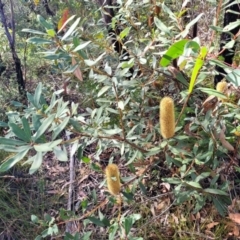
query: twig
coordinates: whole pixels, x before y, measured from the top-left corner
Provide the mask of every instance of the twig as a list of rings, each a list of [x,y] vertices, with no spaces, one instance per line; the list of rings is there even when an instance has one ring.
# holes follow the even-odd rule
[[[74,209],[72,209],[73,203],[73,192],[74,188],[73,184],[75,180],[75,176],[74,159],[74,154],[71,154],[71,145],[69,148],[69,160],[70,158],[69,171],[70,179],[69,184],[68,197],[67,210],[70,211]],[[74,222],[67,222],[66,224],[66,228],[65,232],[67,232],[71,233],[73,228],[72,227],[72,223]],[[66,133],[67,140],[70,140],[70,136]]]

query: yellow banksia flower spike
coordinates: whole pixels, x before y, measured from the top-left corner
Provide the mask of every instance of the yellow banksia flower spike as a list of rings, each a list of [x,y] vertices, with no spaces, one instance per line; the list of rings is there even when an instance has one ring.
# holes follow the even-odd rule
[[[222,81],[218,83],[216,87],[216,90],[222,93],[224,93],[227,89],[227,85],[228,85],[226,81]]]
[[[174,106],[174,102],[172,98],[168,97],[164,97],[160,102],[160,118],[159,116],[160,128],[162,137],[166,139],[173,137],[175,132],[175,117]]]
[[[228,85],[226,81],[221,81],[220,83],[219,81],[216,87],[216,90],[226,95],[227,95],[227,93]],[[226,99],[218,98],[218,99],[223,101],[221,102],[225,102],[228,100]]]
[[[39,1],[41,0],[34,0],[35,7],[36,6],[40,5],[39,4]]]
[[[105,171],[107,180],[107,185],[109,192],[113,195],[118,195],[120,192],[121,185],[120,182],[120,175],[118,166],[115,164],[110,164],[106,167]]]

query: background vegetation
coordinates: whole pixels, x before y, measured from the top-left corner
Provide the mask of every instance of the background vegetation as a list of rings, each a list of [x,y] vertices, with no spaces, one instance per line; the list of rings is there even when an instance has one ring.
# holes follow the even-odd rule
[[[0,30],[0,74],[1,128],[0,147],[1,151],[0,170],[0,239],[127,239],[132,240],[149,239],[237,239],[239,235],[239,182],[240,90],[239,49],[238,34],[232,34],[230,39],[223,47],[229,49],[236,45],[233,65],[224,64],[219,47],[220,35],[240,26],[239,20],[223,27],[224,12],[229,6],[228,1],[130,1],[118,1],[119,5],[110,27],[120,31],[117,38],[123,49],[120,54],[114,49],[112,39],[101,15],[107,12],[93,1],[43,1],[0,1],[5,16],[9,33],[15,36],[15,51],[20,60],[25,87],[20,89],[14,60],[4,24]],[[173,137],[166,139],[161,136],[163,126],[159,125],[159,104],[164,95],[174,99],[175,117],[175,133]],[[121,182],[121,193],[114,195],[119,190],[106,187],[105,169],[111,162],[119,167]],[[225,68],[224,77],[230,82],[214,90],[213,78],[217,73],[215,65]],[[198,36],[194,36],[194,25],[198,22]],[[110,170],[113,180],[118,179],[118,175]],[[14,16],[16,31],[11,25]],[[230,1],[236,4],[240,1]]]

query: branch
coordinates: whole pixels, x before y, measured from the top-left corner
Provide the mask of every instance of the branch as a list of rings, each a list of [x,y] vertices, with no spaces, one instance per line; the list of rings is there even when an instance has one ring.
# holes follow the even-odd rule
[[[8,29],[6,17],[4,11],[4,3],[3,5],[2,0],[0,0],[0,15],[1,21],[3,25],[5,32],[9,42],[10,48],[13,49],[14,47],[14,40],[13,35],[12,37],[9,31],[9,27]]]

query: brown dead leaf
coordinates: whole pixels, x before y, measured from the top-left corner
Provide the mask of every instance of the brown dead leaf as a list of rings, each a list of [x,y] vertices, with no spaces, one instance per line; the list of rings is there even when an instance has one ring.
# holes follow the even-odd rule
[[[234,222],[238,224],[240,224],[240,213],[229,213],[229,218]]]
[[[79,65],[74,72],[74,74],[76,77],[77,78],[81,81],[83,81],[82,73],[79,67]],[[72,57],[72,65],[78,64],[77,63],[74,57]]]
[[[169,183],[162,183],[159,185],[163,187],[164,188],[160,191],[164,193],[169,192],[171,187]]]
[[[203,102],[202,106],[203,108],[203,112],[205,113],[210,110],[214,110],[218,102],[218,98],[214,96],[210,96]]]
[[[233,233],[235,237],[236,235],[238,238],[239,234],[239,228],[236,224],[233,229]]]
[[[208,230],[212,229],[213,227],[218,225],[220,223],[218,222],[214,222],[207,224],[207,226],[206,226]]]

